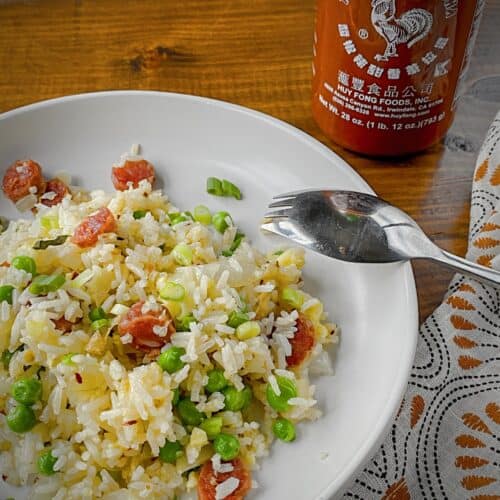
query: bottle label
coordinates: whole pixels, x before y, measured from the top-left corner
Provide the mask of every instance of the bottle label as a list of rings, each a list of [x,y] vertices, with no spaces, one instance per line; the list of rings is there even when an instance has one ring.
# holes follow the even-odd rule
[[[329,35],[332,62],[329,70],[324,70],[321,75],[321,88],[316,89],[315,97],[328,113],[361,129],[389,131],[421,129],[443,121],[451,110],[455,87],[463,66],[462,61],[468,41],[477,30],[479,17],[484,1],[474,2],[467,0],[410,1],[406,0],[373,0],[369,2],[357,0],[330,0],[329,4],[335,13],[329,20],[334,22]],[[324,23],[322,30],[315,33],[315,52],[321,48],[321,66],[326,68],[325,49],[321,37],[325,32]],[[470,10],[472,5],[469,22],[463,23],[466,10]],[[317,72],[319,67],[316,59],[312,70]],[[458,31],[466,27],[466,34]]]

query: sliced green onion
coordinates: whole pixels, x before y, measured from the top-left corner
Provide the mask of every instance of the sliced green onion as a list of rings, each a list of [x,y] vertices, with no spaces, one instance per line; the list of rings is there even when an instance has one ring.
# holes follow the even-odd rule
[[[179,223],[184,222],[188,220],[188,218],[185,214],[181,213],[168,213],[171,225],[173,226]]]
[[[188,266],[192,264],[193,256],[193,252],[191,248],[187,245],[183,243],[179,243],[172,249],[172,254],[177,263],[182,266]]]
[[[214,177],[208,177],[207,180],[206,185],[206,189],[208,193],[216,196],[223,196],[222,182],[218,179]]]
[[[258,322],[254,321],[248,321],[243,323],[236,328],[236,335],[238,339],[243,341],[259,336],[261,331],[261,328]]]
[[[176,319],[175,321],[176,331],[183,332],[191,331],[190,330],[190,324],[192,323],[196,323],[196,321],[195,317],[191,314],[184,316]]]
[[[65,275],[59,274],[61,275],[39,275],[34,278],[29,288],[30,293],[34,295],[45,295],[51,292],[56,291],[63,286],[66,280]]]
[[[291,306],[295,309],[300,309],[304,301],[304,297],[302,293],[296,289],[289,287],[287,287],[282,290],[281,297],[283,301]]]
[[[75,365],[75,364],[72,359],[76,354],[77,353],[68,353],[70,354],[66,354],[62,357],[60,362],[66,365],[71,366]]]
[[[185,295],[185,288],[180,284],[173,282],[167,282],[163,288],[159,291],[161,299],[167,300],[180,301],[184,299]]]
[[[133,218],[137,220],[144,218],[147,214],[148,212],[145,210],[137,210],[133,212]]]
[[[249,321],[249,317],[247,313],[240,311],[232,311],[229,315],[228,322],[227,320],[227,325],[233,328],[237,328],[238,327],[242,324],[248,321]]]
[[[110,323],[109,319],[105,318],[104,318],[93,321],[91,324],[92,329],[95,330],[99,330],[102,328],[108,327],[110,324]]]
[[[216,196],[220,196],[233,197],[239,200],[243,197],[240,190],[236,185],[229,181],[225,179],[221,180],[217,178],[213,177],[207,178],[206,189],[208,193]]]
[[[245,236],[244,234],[238,231],[235,236],[233,242],[228,250],[224,250],[221,252],[224,256],[228,257],[232,256],[236,249],[240,246],[241,242]]]
[[[228,212],[224,211],[219,211],[221,212],[217,212],[213,215],[212,220],[213,225],[218,232],[222,233],[226,232],[225,231],[229,226],[229,225],[226,219],[229,217],[230,219],[230,214]]]
[[[57,215],[45,215],[40,218],[40,222],[43,228],[47,230],[58,229],[59,227],[59,219]]]
[[[203,205],[199,205],[194,208],[194,220],[201,223],[205,225],[209,225],[212,221],[212,216],[209,209],[205,206]]]
[[[243,197],[242,196],[240,189],[234,184],[227,180],[223,179],[222,182],[222,190],[224,195],[233,197],[239,200]]]
[[[178,387],[176,388],[174,388],[172,392],[173,392],[172,399],[172,406],[176,407],[180,399],[180,391]]]
[[[4,301],[8,303],[8,304],[12,304],[12,300],[13,292],[15,288],[13,286],[9,285],[2,285],[4,286],[0,286],[0,303],[4,302]]]
[[[95,307],[90,310],[89,314],[89,318],[91,322],[107,318],[107,314],[105,312],[102,308],[103,307]]]

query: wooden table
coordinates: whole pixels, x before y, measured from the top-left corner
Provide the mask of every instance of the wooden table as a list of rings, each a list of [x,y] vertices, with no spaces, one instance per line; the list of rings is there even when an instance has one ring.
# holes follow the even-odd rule
[[[497,32],[500,18],[500,0],[490,0],[469,76],[473,84],[464,100],[447,142],[417,156],[390,162],[359,157],[332,144],[319,130],[311,116],[310,97],[312,37],[314,18],[314,0],[131,0],[62,0],[24,1],[0,0],[0,112],[43,99],[84,92],[114,89],[151,89],[196,94],[226,100],[265,112],[293,124],[320,140],[348,161],[373,187],[378,194],[409,212],[435,241],[445,249],[462,255],[466,252],[470,191],[475,155],[495,110],[499,108],[499,81],[494,79],[477,81],[482,76],[500,73]],[[422,320],[439,304],[452,273],[427,263],[415,263]]]

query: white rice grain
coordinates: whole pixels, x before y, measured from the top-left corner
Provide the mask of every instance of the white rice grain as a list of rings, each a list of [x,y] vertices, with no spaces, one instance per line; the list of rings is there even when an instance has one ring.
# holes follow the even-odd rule
[[[270,375],[268,379],[268,381],[274,393],[278,396],[282,395],[281,394],[281,391],[276,378],[274,375]]]
[[[216,490],[215,499],[218,500],[222,500],[224,499],[236,490],[239,486],[240,481],[237,478],[231,477],[216,486]]]

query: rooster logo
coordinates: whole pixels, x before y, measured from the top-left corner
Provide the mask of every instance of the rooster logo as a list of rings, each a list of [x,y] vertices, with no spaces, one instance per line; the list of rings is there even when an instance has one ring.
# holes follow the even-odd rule
[[[390,57],[398,57],[397,45],[405,43],[407,47],[411,47],[428,35],[432,27],[433,21],[432,13],[420,8],[411,9],[396,18],[396,0],[372,0],[372,4],[371,21],[376,30],[385,40],[387,45],[384,53],[375,55],[376,60],[381,61],[388,61]]]

